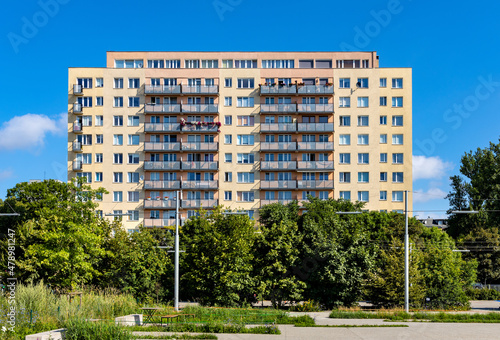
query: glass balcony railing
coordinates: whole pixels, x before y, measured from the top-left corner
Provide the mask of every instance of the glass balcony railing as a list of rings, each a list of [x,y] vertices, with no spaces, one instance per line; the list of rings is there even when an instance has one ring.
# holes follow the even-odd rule
[[[145,109],[145,113],[181,113],[181,105],[179,104],[154,104],[148,103],[150,104],[145,104],[144,111]]]
[[[145,131],[148,132],[175,132],[180,131],[180,123],[145,123]]]
[[[180,189],[180,181],[154,181],[148,180],[150,181],[145,181],[144,185],[145,189]]]
[[[189,170],[217,170],[218,168],[218,162],[214,161],[200,162],[182,161],[182,169]]]
[[[260,144],[261,150],[277,150],[282,151],[280,150],[289,151],[295,151],[297,148],[297,143],[295,142],[261,142]]]
[[[170,143],[152,142],[145,142],[144,145],[144,150],[147,151],[180,151],[181,149],[181,143],[177,142]]]
[[[300,132],[333,132],[334,130],[334,124],[332,123],[298,123],[297,130]]]
[[[181,201],[182,208],[212,208],[216,207],[218,203],[217,199],[185,199]]]
[[[297,104],[297,112],[302,113],[322,113],[324,112],[333,113],[333,104]]]
[[[260,181],[260,188],[266,190],[266,189],[270,190],[279,189],[296,189],[297,187],[297,181],[289,180],[291,181],[274,180],[272,181]]]
[[[260,124],[261,132],[293,132],[297,131],[297,125],[294,123],[262,123]]]
[[[300,189],[332,189],[334,188],[333,181],[331,180],[301,180],[297,181],[297,188]]]
[[[179,85],[145,85],[145,94],[180,94],[181,92],[181,86]]]
[[[266,113],[277,113],[281,112],[288,113],[296,113],[297,111],[297,104],[293,104],[289,103],[291,104],[260,104],[261,112]]]
[[[261,170],[295,170],[296,168],[296,161],[261,161]]]
[[[165,162],[159,161],[146,161],[145,163],[144,161],[144,166],[145,170],[180,170],[180,161]]]

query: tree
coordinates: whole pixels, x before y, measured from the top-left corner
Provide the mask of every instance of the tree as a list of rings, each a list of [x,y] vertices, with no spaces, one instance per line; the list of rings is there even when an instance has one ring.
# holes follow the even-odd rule
[[[287,221],[298,222],[299,218],[299,207],[298,202],[295,200],[285,205],[281,203],[274,203],[263,206],[259,211],[259,220],[260,224],[265,226],[270,227],[274,224],[278,224],[282,221]]]

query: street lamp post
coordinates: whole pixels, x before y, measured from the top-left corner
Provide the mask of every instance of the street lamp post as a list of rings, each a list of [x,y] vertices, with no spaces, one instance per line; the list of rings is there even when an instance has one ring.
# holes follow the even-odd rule
[[[174,305],[175,311],[179,311],[179,227],[180,221],[179,214],[181,191],[176,191],[176,217],[175,240],[175,252],[174,261],[175,265],[174,291]]]
[[[409,310],[409,246],[408,223],[408,192],[406,189],[405,194],[405,310],[408,314]]]

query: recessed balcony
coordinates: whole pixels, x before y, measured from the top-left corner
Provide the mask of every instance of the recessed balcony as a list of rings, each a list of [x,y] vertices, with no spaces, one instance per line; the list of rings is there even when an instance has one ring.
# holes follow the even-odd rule
[[[261,150],[270,151],[268,150],[287,151],[295,151],[297,148],[297,143],[295,142],[261,142],[260,145]]]
[[[211,161],[203,162],[199,162],[183,161],[182,164],[182,169],[185,170],[217,170],[218,168],[218,162]]]
[[[74,122],[73,125],[73,132],[76,133],[81,133],[82,131],[82,125],[80,123],[76,122]]]
[[[151,199],[149,198],[144,201],[144,206],[145,208],[166,209],[176,209],[176,202],[175,200],[163,199],[159,198],[155,199]]]
[[[82,89],[82,85],[74,84],[73,87],[73,94],[76,95],[82,95],[83,93]]]
[[[174,226],[176,225],[176,219],[156,219],[150,218],[148,219],[144,219],[144,227],[152,228],[153,227],[161,228],[165,227]]]
[[[281,204],[285,205],[294,201],[291,199],[275,199],[273,200],[260,200],[261,204],[261,207],[265,205],[277,203],[281,203]]]
[[[214,199],[195,199],[193,200],[185,199],[181,201],[182,208],[213,208],[217,206],[218,204],[218,200]]]
[[[148,103],[150,104],[145,104],[145,105],[144,109],[145,113],[181,113],[181,105],[179,104],[154,104]]]
[[[179,85],[146,85],[145,88],[145,94],[166,94],[164,95],[173,94],[180,94],[181,92],[181,86]]]
[[[145,131],[148,132],[176,132],[180,131],[180,123],[145,123]]]
[[[180,189],[180,181],[153,181],[149,180],[151,181],[145,181],[144,189]]]
[[[261,132],[293,132],[297,131],[297,125],[294,123],[261,123],[260,126]]]
[[[297,169],[300,170],[332,170],[334,169],[334,165],[333,161],[298,161],[297,164]]]
[[[189,113],[218,113],[218,104],[183,104],[182,107],[182,112]]]
[[[212,190],[218,189],[218,181],[183,181],[182,184],[183,189],[199,190],[214,189]]]
[[[147,151],[180,151],[181,149],[181,143],[177,142],[170,143],[152,142],[145,142],[144,145],[144,150]]]
[[[261,95],[278,95],[282,94],[284,95],[295,94],[297,93],[297,89],[296,85],[290,85],[292,86],[284,85],[261,85],[260,87],[260,91]]]
[[[332,123],[298,123],[298,129],[296,129],[300,132],[334,132],[334,124]]]
[[[333,113],[333,104],[297,104],[297,111],[300,113]]]
[[[261,171],[264,170],[273,170],[277,171],[284,170],[296,170],[296,161],[261,161]]]
[[[73,165],[72,167],[74,171],[78,170],[82,170],[83,162],[80,160],[75,160],[73,161]]]
[[[293,180],[287,181],[280,180],[262,181],[261,179],[260,184],[260,189],[267,190],[291,189],[296,189],[297,187],[297,181],[291,181]]]
[[[300,189],[332,189],[334,188],[333,181],[331,180],[302,180],[297,181],[297,188]]]
[[[215,124],[212,123],[206,124],[204,126],[203,122],[199,122],[202,124],[187,124],[183,126],[182,125],[181,131],[184,132],[218,132],[219,126]]]
[[[182,93],[185,94],[203,94],[208,95],[212,94],[214,95],[218,94],[220,88],[216,85],[198,85],[192,86],[186,85],[182,85]]]
[[[266,113],[296,113],[297,111],[297,104],[261,104],[260,106],[261,112]]]
[[[333,142],[298,142],[297,145],[297,150],[302,151],[310,151],[314,150],[321,151],[333,151],[334,147]]]
[[[73,106],[73,113],[82,113],[82,104],[78,103],[74,103]]]
[[[180,161],[165,162],[157,161],[146,161],[145,163],[144,161],[144,166],[145,170],[180,170]]]
[[[185,151],[217,151],[218,149],[218,143],[214,142],[215,143],[195,142],[183,142],[182,145],[182,150]]]
[[[327,85],[304,85],[298,87],[298,94],[313,95],[315,94],[320,95],[331,95],[335,92],[333,86]]]

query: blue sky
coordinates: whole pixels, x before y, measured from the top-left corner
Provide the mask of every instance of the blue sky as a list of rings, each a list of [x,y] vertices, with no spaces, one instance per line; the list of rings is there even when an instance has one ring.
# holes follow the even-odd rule
[[[0,23],[0,73],[4,80],[0,84],[2,103],[0,107],[0,197],[4,197],[7,189],[22,181],[47,178],[66,179],[66,128],[64,116],[67,106],[67,67],[105,67],[105,52],[109,50],[252,51],[336,51],[347,49],[379,52],[381,67],[413,67],[413,112],[414,182],[414,194],[414,210],[445,210],[448,206],[443,197],[449,190],[449,176],[458,173],[460,158],[466,151],[487,146],[490,141],[498,142],[499,134],[500,80],[499,3],[494,1],[454,2],[395,0],[361,2],[311,1],[212,0],[120,2],[61,0],[23,1],[4,3]],[[421,217],[445,215],[442,211],[415,212]]]

